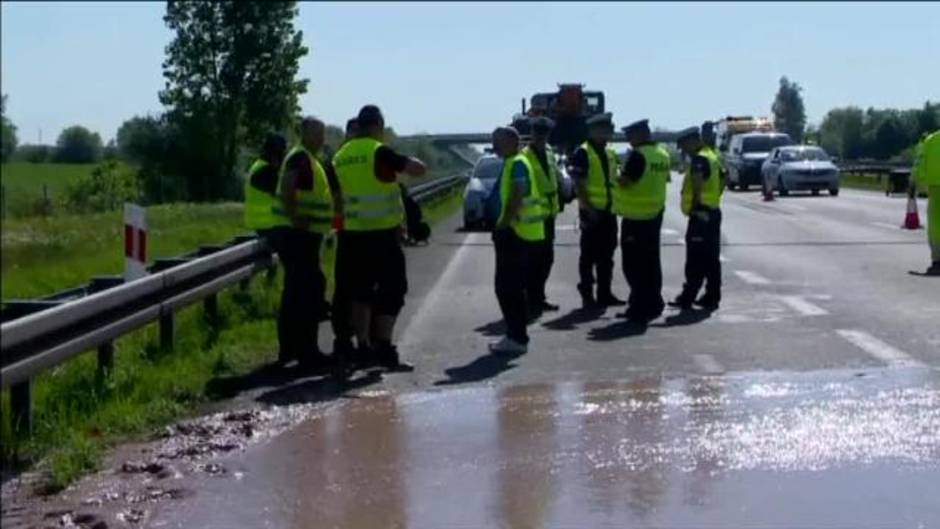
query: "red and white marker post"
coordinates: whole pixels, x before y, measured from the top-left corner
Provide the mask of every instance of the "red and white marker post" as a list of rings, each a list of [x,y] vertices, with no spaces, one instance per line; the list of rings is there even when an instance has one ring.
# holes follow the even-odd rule
[[[133,281],[147,275],[147,243],[146,208],[130,203],[125,203],[124,210],[124,253],[125,257],[124,278],[125,282]]]

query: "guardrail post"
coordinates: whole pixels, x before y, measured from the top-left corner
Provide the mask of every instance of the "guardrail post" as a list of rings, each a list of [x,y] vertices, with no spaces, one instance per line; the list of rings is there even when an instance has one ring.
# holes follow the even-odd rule
[[[17,434],[28,435],[32,433],[32,384],[30,379],[25,381],[12,385],[10,389],[12,427]]]
[[[99,346],[97,350],[98,370],[98,377],[103,378],[110,374],[113,369],[114,363],[114,347],[113,342],[108,342]]]
[[[160,345],[163,350],[169,350],[173,348],[175,329],[174,312],[168,312],[159,316],[160,341]]]
[[[207,322],[211,325],[215,325],[218,320],[218,299],[216,294],[211,294],[205,298],[203,303],[204,307],[204,315]]]

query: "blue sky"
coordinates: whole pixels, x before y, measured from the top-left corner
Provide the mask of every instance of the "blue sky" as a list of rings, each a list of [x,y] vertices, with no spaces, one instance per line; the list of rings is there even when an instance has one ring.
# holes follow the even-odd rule
[[[301,75],[310,79],[310,91],[301,99],[304,111],[341,125],[366,101],[382,105],[389,124],[401,133],[490,130],[518,111],[521,97],[554,88],[558,82],[579,82],[606,92],[608,105],[618,125],[646,116],[654,125],[673,129],[731,113],[768,113],[781,74],[802,84],[809,120],[817,123],[829,108],[842,105],[912,107],[940,97],[940,4],[918,3],[689,4],[543,3],[497,4],[349,4],[302,3],[298,25],[311,52],[301,63]],[[109,140],[122,121],[136,114],[158,113],[163,51],[172,36],[162,22],[164,3],[52,3],[3,1],[1,9],[2,92],[9,95],[8,115],[19,126],[21,142],[36,142],[41,127],[44,143],[51,143],[63,127],[83,123]]]

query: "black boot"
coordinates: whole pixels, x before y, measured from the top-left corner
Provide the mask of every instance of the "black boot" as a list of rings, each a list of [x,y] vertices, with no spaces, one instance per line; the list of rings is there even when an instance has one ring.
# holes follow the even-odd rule
[[[597,302],[598,304],[604,307],[617,306],[622,306],[626,305],[626,302],[615,297],[610,291],[598,293]]]
[[[590,309],[595,308],[599,305],[595,298],[591,289],[579,288],[579,292],[581,296],[583,309]]]
[[[400,359],[397,347],[389,343],[378,345],[376,352],[378,362],[380,366],[392,372],[412,372],[415,368],[411,365],[400,361]]]
[[[678,308],[682,310],[690,310],[693,304],[693,300],[691,297],[681,294],[675,298],[675,300],[668,302],[669,306]]]

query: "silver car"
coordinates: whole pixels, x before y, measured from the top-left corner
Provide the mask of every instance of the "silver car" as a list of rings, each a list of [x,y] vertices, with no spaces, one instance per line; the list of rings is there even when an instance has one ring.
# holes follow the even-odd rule
[[[490,153],[480,158],[474,167],[465,191],[463,208],[464,228],[468,230],[492,228],[494,213],[493,209],[498,207],[498,192],[496,188],[503,164],[500,158]],[[494,214],[498,215],[498,208]]]
[[[823,188],[835,197],[839,192],[839,170],[834,164],[828,154],[821,147],[809,145],[780,146],[771,151],[761,170],[763,182],[762,187],[765,195],[771,195],[775,189],[782,196],[788,195],[790,191],[809,190],[816,196]]]

